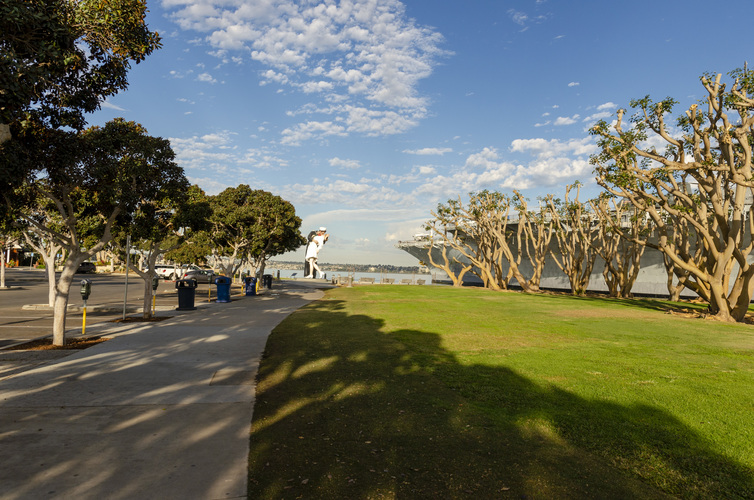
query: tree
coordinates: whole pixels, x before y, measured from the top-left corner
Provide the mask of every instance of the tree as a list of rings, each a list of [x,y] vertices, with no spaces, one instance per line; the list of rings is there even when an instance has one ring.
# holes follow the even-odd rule
[[[742,321],[752,298],[754,267],[748,261],[753,248],[752,233],[754,223],[751,200],[754,174],[752,170],[752,149],[754,126],[754,99],[750,97],[754,87],[754,76],[745,69],[730,73],[733,80],[729,90],[722,82],[722,74],[701,76],[707,102],[692,105],[677,122],[680,131],[675,134],[666,122],[666,115],[671,113],[676,102],[671,97],[655,104],[648,96],[630,103],[638,112],[625,130],[623,120],[625,110],[619,110],[613,127],[602,121],[591,130],[599,139],[600,153],[592,157],[598,182],[610,192],[627,200],[639,210],[648,213],[656,227],[656,242],[650,244],[660,251],[678,268],[690,275],[686,285],[708,301],[710,314],[721,321]],[[672,229],[685,225],[698,237],[702,248],[700,260],[690,259],[681,249]],[[659,152],[646,142],[649,138],[666,143],[665,151]],[[730,118],[728,113],[736,114],[736,118]]]
[[[471,272],[479,277],[487,289],[499,290],[506,286],[505,277],[501,276],[502,269],[499,265],[500,255],[496,253],[496,246],[490,235],[480,226],[479,221],[482,211],[474,207],[475,196],[472,192],[468,206],[464,206],[460,198],[448,200],[447,204],[439,204],[437,210],[431,213],[434,219],[427,222],[427,228],[443,236],[444,241],[464,257],[472,265]],[[498,268],[494,266],[497,258]]]
[[[21,241],[21,233],[15,222],[13,215],[10,213],[6,212],[4,213],[0,213],[0,288],[6,288],[5,269],[6,271],[6,251]]]
[[[160,46],[159,34],[149,31],[145,22],[146,0],[3,0],[0,4],[0,192],[7,194],[34,178],[39,165],[33,161],[29,150],[49,135],[47,129],[82,130],[86,123],[84,115],[99,108],[101,101],[127,87],[127,75],[131,62],[138,63]],[[7,210],[6,204],[0,204],[0,215]]]
[[[128,218],[140,207],[158,198],[167,184],[183,177],[183,171],[173,162],[174,154],[167,140],[148,136],[146,130],[140,125],[119,118],[107,123],[104,127],[93,127],[79,133],[48,129],[45,135],[37,137],[38,147],[34,149],[34,154],[45,175],[29,180],[20,191],[37,199],[37,209],[24,213],[23,218],[40,237],[62,247],[67,254],[63,268],[55,284],[53,338],[54,345],[65,345],[65,323],[67,302],[72,281],[79,264],[104,248],[111,239],[114,225],[119,216]]]
[[[246,250],[246,260],[256,272],[256,276],[259,280],[263,275],[267,260],[271,257],[296,249],[306,244],[306,238],[300,233],[301,219],[296,216],[294,205],[280,197],[262,190],[255,190],[253,196],[256,207],[256,220],[252,227],[251,243]]]
[[[184,265],[188,264],[192,264],[204,266],[208,264],[208,257],[213,253],[213,246],[211,242],[211,233],[207,230],[193,232],[192,238],[190,238],[181,245],[165,253],[165,259]],[[209,210],[211,212],[211,206]]]
[[[518,212],[518,229],[516,235],[516,246],[518,250],[515,259],[517,270],[516,280],[526,280],[523,284],[519,281],[524,291],[530,293],[539,291],[541,280],[553,235],[553,220],[549,212],[547,203],[554,197],[550,195],[545,196],[540,202],[538,211],[530,211],[526,200],[520,192],[514,191],[516,198],[516,208]],[[531,268],[531,273],[527,279],[521,269],[522,255],[525,255]]]
[[[145,0],[47,0],[43,1],[5,0],[0,4],[0,145],[34,123],[54,128],[65,127],[81,130],[85,126],[84,114],[98,109],[101,101],[127,87],[126,75],[132,61],[138,63],[160,46],[159,34],[150,32],[145,22],[146,6]]]
[[[152,281],[156,277],[155,266],[157,261],[161,256],[187,243],[196,232],[208,227],[210,210],[206,195],[197,185],[189,186],[187,179],[183,175],[183,170],[179,167],[170,169],[165,175],[173,175],[162,186],[152,199],[146,199],[139,203],[134,212],[129,214],[120,221],[112,244],[125,256],[127,237],[130,237],[131,247],[137,249],[141,256],[140,263],[130,260],[130,268],[142,278],[144,283],[144,295],[142,311],[143,318],[147,319],[152,317],[150,302],[152,291]]]
[[[645,240],[649,232],[649,222],[645,214],[636,212],[631,205],[619,202],[604,193],[598,199],[590,201],[592,212],[597,218],[598,227],[593,242],[593,248],[604,261],[603,275],[611,297],[617,297],[628,298],[632,296],[631,291],[640,271],[641,258],[646,248]]]
[[[266,258],[298,248],[307,242],[300,232],[301,219],[296,216],[293,205],[279,197],[262,190],[253,190],[247,185],[242,184],[235,188],[231,187],[210,198],[212,210],[210,235],[214,251],[220,259],[222,271],[226,276],[232,276],[246,263],[254,265],[259,275],[263,272]]]
[[[586,208],[585,204],[579,201],[581,183],[577,182],[566,187],[565,199],[562,204],[553,198],[548,199],[548,204],[556,237],[558,253],[551,250],[550,254],[556,264],[568,277],[572,294],[577,295],[584,295],[588,287],[592,270],[597,256],[592,247],[593,230],[592,225],[593,217]],[[576,196],[572,201],[569,197],[571,190],[576,187]]]
[[[473,268],[472,264],[461,262],[455,258],[451,261],[448,255],[448,248],[451,247],[450,241],[458,238],[457,229],[448,227],[438,228],[435,219],[427,222],[425,228],[440,236],[441,241],[437,241],[432,237],[427,240],[427,254],[430,265],[444,271],[451,280],[454,287],[459,287],[463,285],[463,276]],[[436,262],[432,254],[432,250],[437,248],[441,251],[442,262]],[[458,269],[457,273],[454,269]]]

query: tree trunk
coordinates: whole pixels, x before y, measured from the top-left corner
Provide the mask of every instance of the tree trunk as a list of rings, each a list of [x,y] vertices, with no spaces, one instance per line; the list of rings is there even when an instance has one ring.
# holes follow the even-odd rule
[[[55,295],[53,301],[53,313],[54,317],[53,326],[53,345],[58,346],[64,346],[66,341],[65,334],[66,316],[71,284],[76,270],[80,262],[74,261],[69,261],[65,265],[55,288]]]
[[[153,282],[147,275],[147,278],[143,279],[144,287],[144,294],[142,310],[142,317],[145,319],[151,319],[152,315],[153,291],[151,283]]]
[[[0,288],[6,288],[5,275],[6,268],[5,249],[0,247]]]

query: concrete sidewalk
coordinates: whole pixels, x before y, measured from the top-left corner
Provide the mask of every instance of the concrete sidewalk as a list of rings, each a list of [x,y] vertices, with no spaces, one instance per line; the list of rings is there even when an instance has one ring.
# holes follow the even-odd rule
[[[4,500],[37,498],[116,499],[201,499],[246,498],[249,435],[255,391],[255,376],[269,332],[285,317],[303,305],[322,296],[319,282],[285,282],[257,297],[237,297],[229,304],[210,303],[194,311],[173,311],[159,314],[173,317],[160,322],[124,325],[106,335],[111,340],[0,380],[0,447],[4,461],[0,471],[0,495]]]

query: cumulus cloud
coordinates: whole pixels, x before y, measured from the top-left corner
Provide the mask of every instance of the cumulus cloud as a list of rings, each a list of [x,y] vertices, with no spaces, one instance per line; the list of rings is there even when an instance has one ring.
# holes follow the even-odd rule
[[[408,154],[421,155],[439,155],[441,156],[445,154],[453,151],[452,148],[423,148],[415,150],[404,150],[403,152]]]
[[[379,182],[362,180],[357,182],[350,181],[343,179],[321,179],[305,184],[300,183],[292,184],[281,187],[281,191],[286,193],[286,199],[295,204],[306,204],[315,199],[320,205],[334,204],[347,207],[361,207],[368,206],[373,207],[364,211],[370,213],[373,218],[375,209],[385,209],[411,205],[405,194],[387,186],[383,186]]]
[[[568,87],[575,87],[580,85],[580,83],[578,82],[570,82],[568,85]]]
[[[596,153],[598,148],[594,141],[590,136],[585,138],[573,139],[566,141],[562,141],[555,139],[548,140],[543,138],[527,139],[519,139],[512,141],[510,150],[513,152],[519,152],[532,154],[538,158],[548,158],[567,155],[587,156]]]
[[[281,143],[287,145],[298,146],[304,141],[317,137],[322,138],[329,136],[343,136],[347,135],[344,126],[329,121],[327,122],[310,121],[298,124],[294,127],[285,129],[282,133],[283,137]]]
[[[346,169],[357,169],[361,167],[359,161],[355,160],[345,159],[341,159],[336,157],[329,160],[330,167],[331,166]]]
[[[519,139],[512,142],[510,152],[524,155],[529,160],[522,162],[515,162],[505,159],[496,148],[488,147],[469,155],[462,166],[447,174],[433,176],[414,190],[414,197],[423,197],[438,201],[455,197],[461,194],[488,189],[505,190],[554,187],[558,188],[577,179],[586,180],[590,178],[592,168],[588,160],[589,156],[598,150],[592,137],[564,141],[539,138],[529,139]]]
[[[588,126],[600,120],[607,119],[613,115],[613,110],[617,108],[616,104],[612,102],[607,102],[596,107],[597,112],[590,115],[584,118],[583,122],[588,124]]]
[[[602,112],[595,113],[586,117],[582,120],[586,123],[593,123],[610,117],[613,114],[609,111],[600,111]]]
[[[235,143],[236,133],[227,130],[201,136],[181,137],[173,137],[169,138],[172,147],[176,154],[176,162],[185,169],[189,177],[200,171],[226,175],[231,172],[243,172],[247,173],[249,168],[262,169],[279,169],[288,166],[288,161],[265,149],[240,149]],[[223,180],[227,184],[227,180]]]
[[[577,123],[580,118],[580,115],[576,114],[571,117],[559,117],[554,121],[554,125],[559,126],[571,125]]]
[[[417,92],[418,83],[431,74],[438,58],[449,54],[440,48],[444,38],[432,29],[418,25],[406,15],[405,6],[398,0],[353,0],[338,2],[303,2],[292,0],[246,0],[242,2],[222,0],[162,0],[163,7],[171,12],[171,17],[181,28],[203,33],[214,54],[225,61],[229,52],[245,55],[264,68],[260,72],[260,84],[276,84],[307,95],[317,95],[329,102],[342,105],[316,109],[322,116],[317,123],[346,122],[347,126],[339,131],[345,134],[388,135],[402,132],[416,125],[426,114],[428,99]],[[333,133],[331,127],[315,128],[306,123],[292,126],[284,133],[283,142],[291,145]],[[209,74],[203,72],[202,81],[212,81]]]
[[[198,75],[196,79],[199,81],[213,84],[218,82],[217,81],[211,74],[205,72]]]

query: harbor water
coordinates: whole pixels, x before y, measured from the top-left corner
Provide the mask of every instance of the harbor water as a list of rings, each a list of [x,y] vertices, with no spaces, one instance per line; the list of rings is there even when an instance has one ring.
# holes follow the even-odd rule
[[[373,279],[375,284],[380,283],[386,283],[389,279],[394,284],[423,284],[427,285],[431,284],[434,278],[433,273],[407,273],[353,272],[337,271],[333,272],[323,269],[326,279],[330,280],[337,279],[344,281],[351,275],[354,284],[363,279]],[[302,279],[304,278],[303,270],[299,270],[283,269],[279,270],[272,267],[267,267],[264,274],[271,274],[277,278],[278,272],[281,279],[289,278]]]

